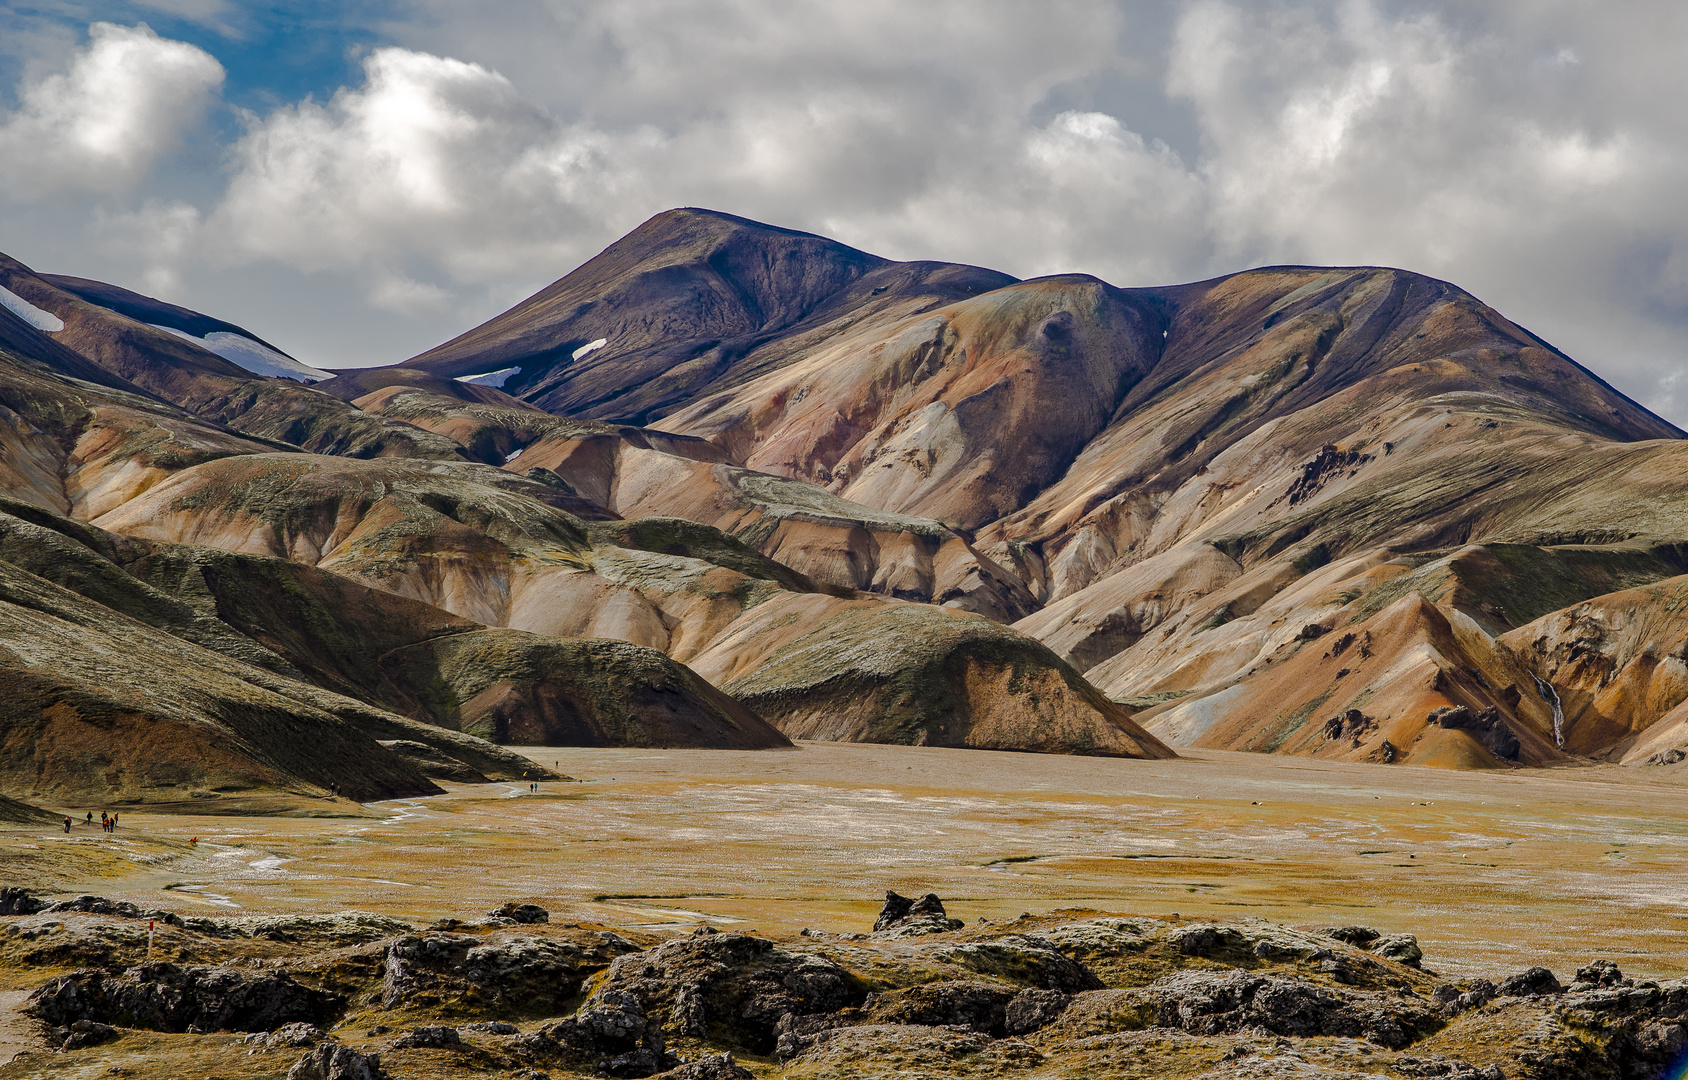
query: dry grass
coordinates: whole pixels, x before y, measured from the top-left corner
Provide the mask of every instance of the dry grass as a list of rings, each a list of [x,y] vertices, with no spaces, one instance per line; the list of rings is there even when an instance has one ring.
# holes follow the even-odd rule
[[[357,907],[417,920],[482,912],[505,899],[533,900],[574,918],[654,929],[708,921],[780,935],[801,928],[865,930],[885,889],[937,891],[964,920],[1068,907],[1317,925],[1360,923],[1420,937],[1428,966],[1449,973],[1494,973],[1541,962],[1564,975],[1594,956],[1610,956],[1632,975],[1675,976],[1688,970],[1688,889],[1683,848],[1688,812],[1677,781],[1660,770],[1597,768],[1502,774],[1330,763],[1200,751],[1175,762],[1108,760],[926,748],[807,744],[787,752],[531,749],[533,757],[587,782],[546,784],[533,796],[520,785],[456,786],[446,795],[369,807],[382,818],[183,817],[127,811],[118,837],[9,829],[0,836],[0,875],[22,885],[61,892],[87,891],[178,910],[323,911]]]

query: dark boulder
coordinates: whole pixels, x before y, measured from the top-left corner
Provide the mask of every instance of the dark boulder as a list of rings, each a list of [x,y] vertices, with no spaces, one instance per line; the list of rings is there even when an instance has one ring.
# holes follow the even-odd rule
[[[461,1038],[457,1029],[449,1026],[423,1026],[410,1031],[394,1042],[394,1048],[451,1048],[461,1045]]]
[[[1381,937],[1370,947],[1372,952],[1381,957],[1404,965],[1416,968],[1420,966],[1423,954],[1415,936],[1406,934],[1399,934]]]
[[[997,1037],[1006,1033],[1005,1012],[1020,990],[1015,987],[981,982],[953,980],[930,983],[870,996],[860,1010],[860,1023],[960,1027]]]
[[[647,1077],[679,1064],[677,1057],[666,1050],[660,1025],[647,1019],[645,1004],[634,994],[613,990],[598,992],[574,1015],[514,1041],[518,1054],[537,1063],[562,1065],[616,1077]]]
[[[1576,982],[1593,987],[1613,987],[1633,985],[1633,980],[1626,979],[1615,962],[1605,959],[1598,959],[1576,971]]]
[[[450,1013],[484,1013],[489,1010],[515,1016],[554,1016],[578,993],[584,979],[607,966],[617,951],[607,945],[583,946],[567,941],[503,932],[491,937],[430,933],[402,935],[389,943],[383,963],[381,1003],[390,1008],[403,1004],[439,1007]]]
[[[1281,1036],[1363,1038],[1390,1049],[1399,1049],[1442,1027],[1439,1010],[1419,1001],[1356,991],[1336,991],[1304,981],[1254,975],[1241,971],[1225,972],[1185,971],[1162,979],[1138,992],[1155,1011],[1157,1026],[1178,1028],[1195,1035],[1212,1036],[1257,1029]]]
[[[1561,994],[1564,988],[1550,970],[1543,967],[1533,967],[1504,979],[1497,988],[1497,995],[1519,997]]]
[[[540,924],[549,922],[549,912],[539,905],[508,902],[488,913],[488,920],[506,920],[518,924]]]
[[[367,1054],[333,1043],[323,1043],[301,1057],[286,1074],[286,1080],[386,1080],[378,1054]]]
[[[894,932],[898,936],[913,936],[925,933],[940,933],[961,928],[963,922],[948,917],[942,902],[936,894],[929,893],[917,900],[902,896],[891,890],[886,891],[884,906],[873,927],[875,933]]]
[[[1016,1036],[1028,1034],[1038,1030],[1057,1019],[1068,1007],[1072,1000],[1072,996],[1059,991],[1038,989],[1028,989],[1020,992],[1008,1004],[1005,1010],[1004,1025],[1007,1034]]]
[[[96,1046],[115,1041],[122,1035],[119,1029],[113,1026],[89,1020],[76,1020],[67,1027],[56,1028],[51,1031],[52,1041],[58,1044],[60,1051],[69,1051],[91,1046]]]
[[[300,985],[285,972],[254,972],[226,967],[180,966],[164,962],[130,968],[118,976],[104,971],[80,971],[56,979],[33,992],[24,1011],[51,1026],[69,1026],[79,1019],[175,1033],[197,1030],[269,1031],[295,1021],[326,1026],[342,1013],[347,1001],[342,996]]]
[[[783,951],[765,939],[733,933],[708,933],[680,939],[615,960],[588,1007],[606,995],[643,1002],[655,1028],[665,1021],[675,1033],[764,1053],[774,1050],[777,1026],[785,1014],[800,1016],[835,1012],[863,1001],[867,991],[844,968],[822,957]]]
[[[753,1080],[754,1074],[736,1063],[731,1053],[722,1053],[682,1064],[677,1067],[658,1074],[658,1080]]]
[[[46,902],[31,895],[23,889],[15,886],[6,886],[0,889],[0,916],[13,916],[34,914],[46,907]]]

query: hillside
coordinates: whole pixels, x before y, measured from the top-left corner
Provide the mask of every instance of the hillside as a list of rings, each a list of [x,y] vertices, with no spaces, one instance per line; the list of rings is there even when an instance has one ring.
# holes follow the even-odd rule
[[[1184,744],[1395,763],[1495,768],[1670,757],[1688,682],[1678,671],[1670,580],[1688,572],[1688,439],[1557,350],[1451,283],[1389,268],[1270,267],[1180,286],[1122,289],[1080,274],[1025,281],[964,264],[892,262],[823,238],[707,211],[666,211],[506,313],[398,366],[336,373],[309,386],[244,370],[179,335],[232,334],[283,354],[235,326],[103,284],[0,266],[39,324],[16,318],[15,393],[38,413],[48,400],[92,401],[89,375],[106,381],[69,454],[16,435],[9,491],[139,543],[197,546],[306,568],[503,633],[624,642],[656,651],[791,736],[1158,757]],[[493,636],[481,648],[404,645],[485,715],[547,716],[540,691],[472,674],[524,639]],[[562,720],[486,720],[395,696],[393,674],[327,668],[313,676],[374,705],[500,737],[579,738]],[[560,644],[530,651],[529,670],[574,687],[598,655]]]
[[[1328,755],[1338,748],[1300,738],[1329,719],[1322,710],[1385,688],[1322,689],[1260,714],[1283,697],[1258,677],[1325,632],[1380,619],[1405,650],[1457,669],[1475,664],[1437,624],[1462,614],[1515,670],[1517,703],[1429,687],[1402,696],[1395,671],[1383,679],[1396,700],[1349,756],[1443,763],[1500,764],[1478,735],[1450,734],[1427,719],[1436,708],[1490,708],[1540,763],[1611,752],[1663,713],[1558,745],[1548,730],[1554,672],[1497,637],[1561,608],[1682,573],[1688,518],[1680,432],[1456,285],[1389,268],[1272,267],[1182,286],[1122,289],[1079,275],[1020,282],[961,265],[890,263],[828,241],[700,210],[674,210],[658,216],[528,302],[398,368],[456,376],[515,366],[504,391],[574,422],[635,423],[709,443],[738,467],[806,483],[870,510],[940,522],[965,542],[989,588],[964,605],[1038,638],[1171,741]],[[696,466],[691,480],[629,484],[640,499],[755,540],[737,500],[719,496],[723,466]],[[816,578],[866,587],[850,546],[809,541],[797,549],[761,548]],[[1407,591],[1425,597],[1442,615],[1390,608]]]

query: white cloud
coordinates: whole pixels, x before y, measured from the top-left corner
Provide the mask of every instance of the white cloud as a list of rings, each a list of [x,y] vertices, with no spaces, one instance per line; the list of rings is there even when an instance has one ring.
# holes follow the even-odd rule
[[[574,238],[587,214],[602,211],[601,196],[618,177],[601,133],[563,126],[520,94],[508,79],[480,65],[392,47],[378,49],[364,60],[364,84],[340,90],[326,105],[308,101],[251,120],[248,131],[233,149],[234,173],[223,200],[207,225],[245,257],[274,259],[308,271],[373,269],[380,280],[369,295],[373,304],[401,311],[435,298],[437,292],[398,270],[407,260],[420,260],[462,281],[488,280],[520,267],[576,257]]]
[[[184,133],[197,126],[225,75],[216,58],[191,44],[161,38],[144,24],[129,28],[101,22],[90,26],[90,41],[74,54],[68,70],[51,74],[21,88],[19,108],[0,118],[0,171],[15,193],[40,194],[70,190],[119,191],[140,181],[160,157],[178,146]]]

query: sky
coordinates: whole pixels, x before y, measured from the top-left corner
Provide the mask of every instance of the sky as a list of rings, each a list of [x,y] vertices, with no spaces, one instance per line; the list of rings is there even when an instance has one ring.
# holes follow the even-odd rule
[[[297,0],[280,6],[227,0],[0,0],[0,249],[38,270],[103,279],[238,323],[314,367],[393,364],[470,328],[554,280],[657,212],[696,205],[822,234],[886,257],[972,262],[1021,276],[1084,271],[1121,286],[1171,284],[1269,264],[1391,265],[1454,281],[1679,426],[1688,418],[1688,4],[1647,0],[1496,0],[1492,2],[1017,0],[476,0]]]

